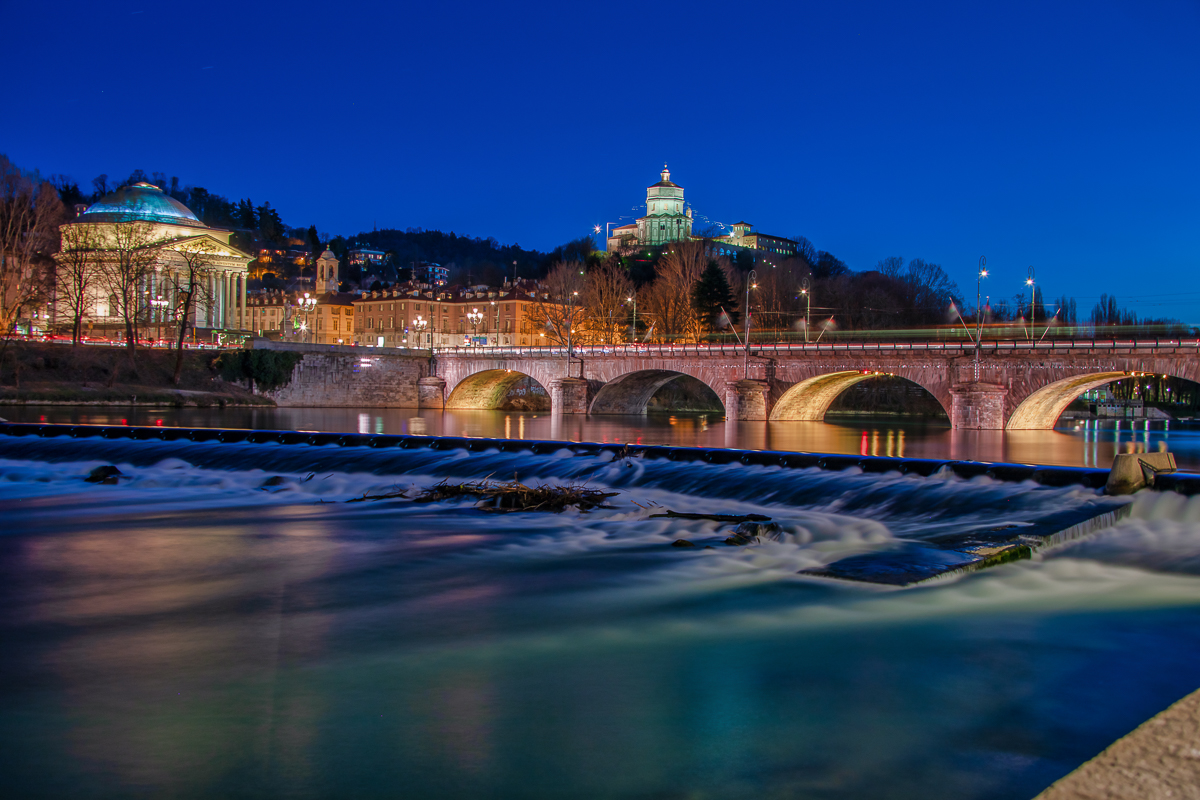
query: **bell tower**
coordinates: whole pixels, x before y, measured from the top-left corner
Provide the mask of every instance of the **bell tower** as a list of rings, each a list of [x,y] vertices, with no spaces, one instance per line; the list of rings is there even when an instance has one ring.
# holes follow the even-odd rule
[[[315,288],[317,292],[337,292],[339,283],[338,278],[338,269],[339,263],[335,255],[327,248],[316,261],[316,283]]]

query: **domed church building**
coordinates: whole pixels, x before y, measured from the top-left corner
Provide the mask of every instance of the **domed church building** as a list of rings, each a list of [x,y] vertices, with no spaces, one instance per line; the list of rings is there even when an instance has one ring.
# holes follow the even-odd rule
[[[71,253],[87,252],[87,259],[76,258],[74,264],[88,263],[89,283],[84,304],[84,329],[124,330],[124,304],[128,303],[144,332],[156,326],[172,325],[188,286],[189,260],[200,272],[202,288],[191,311],[190,324],[197,329],[237,332],[250,330],[246,308],[246,286],[248,266],[253,257],[230,244],[232,232],[206,226],[191,210],[153,184],[143,182],[120,188],[88,207],[74,222],[62,226],[55,313],[59,325],[73,323],[73,304],[63,301]]]

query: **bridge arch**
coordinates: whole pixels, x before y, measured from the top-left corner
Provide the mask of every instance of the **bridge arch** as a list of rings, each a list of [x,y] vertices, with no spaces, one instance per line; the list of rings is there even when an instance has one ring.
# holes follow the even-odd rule
[[[724,410],[724,404],[719,393],[707,381],[684,372],[660,369],[645,369],[623,374],[603,384],[598,390],[589,405],[589,414],[645,414],[650,401],[659,390],[678,379],[687,378],[708,388],[713,394],[718,405]]]
[[[519,371],[501,368],[485,370],[468,375],[454,386],[445,402],[445,409],[500,409],[513,392],[522,388],[518,385],[525,381],[535,393],[546,397],[547,410],[549,401],[549,391],[536,378]]]
[[[950,413],[942,399],[918,382],[904,376],[869,370],[845,370],[815,376],[801,380],[785,390],[773,406],[769,417],[771,421],[821,421],[837,397],[850,388],[865,381],[882,377],[897,377],[928,392],[949,419]]]
[[[1059,417],[1071,402],[1087,391],[1130,376],[1129,371],[1096,373],[1073,376],[1053,382],[1036,390],[1023,399],[1012,412],[1005,427],[1011,430],[1052,429]]]

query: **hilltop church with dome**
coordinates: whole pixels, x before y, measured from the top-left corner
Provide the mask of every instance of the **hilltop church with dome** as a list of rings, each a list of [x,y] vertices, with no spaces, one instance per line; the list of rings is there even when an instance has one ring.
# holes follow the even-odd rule
[[[792,239],[755,232],[751,223],[742,221],[730,225],[728,234],[711,237],[693,237],[693,213],[691,207],[685,204],[683,187],[671,181],[669,169],[664,165],[659,181],[646,189],[646,215],[637,219],[635,223],[613,228],[607,240],[606,247],[609,253],[633,250],[642,247],[660,247],[675,242],[684,242],[703,238],[713,256],[732,255],[744,250],[751,251],[756,261],[761,258],[769,262],[795,256],[799,245]]]
[[[142,182],[120,188],[91,205],[71,223],[60,226],[63,252],[84,244],[91,255],[94,272],[84,312],[84,329],[111,329],[124,327],[121,299],[104,278],[121,257],[120,250],[132,246],[153,251],[153,259],[141,276],[137,297],[140,325],[172,324],[174,309],[179,307],[180,291],[186,288],[186,265],[183,254],[203,253],[206,294],[212,301],[195,304],[190,322],[193,328],[235,332],[249,331],[250,320],[246,311],[246,286],[249,264],[253,257],[230,244],[232,232],[207,226],[189,209],[153,184]],[[71,311],[57,302],[52,312],[56,322],[69,325],[73,322]],[[63,254],[59,252],[59,281],[63,280]]]

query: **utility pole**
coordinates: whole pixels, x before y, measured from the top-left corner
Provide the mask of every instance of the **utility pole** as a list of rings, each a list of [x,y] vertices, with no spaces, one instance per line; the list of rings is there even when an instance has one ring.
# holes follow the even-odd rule
[[[750,348],[750,324],[751,320],[750,307],[750,292],[751,288],[757,288],[756,280],[757,275],[755,270],[751,270],[746,279],[746,288],[744,309],[745,317],[744,329],[745,333],[744,379],[748,379],[748,363]]]

